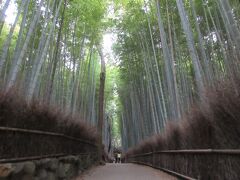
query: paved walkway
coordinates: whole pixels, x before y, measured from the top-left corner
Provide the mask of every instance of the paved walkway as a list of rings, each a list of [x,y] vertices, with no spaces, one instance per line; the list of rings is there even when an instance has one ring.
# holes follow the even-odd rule
[[[106,164],[105,166],[101,166],[94,168],[89,171],[84,175],[83,176],[76,179],[77,180],[177,180],[177,179],[159,170],[154,169],[150,167],[140,165],[132,164]]]

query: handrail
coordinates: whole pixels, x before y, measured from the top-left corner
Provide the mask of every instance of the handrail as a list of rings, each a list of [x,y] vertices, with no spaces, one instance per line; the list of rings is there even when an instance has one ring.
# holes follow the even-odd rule
[[[26,133],[42,135],[52,136],[61,137],[72,140],[87,144],[97,147],[97,145],[96,144],[86,140],[83,140],[79,138],[73,137],[59,133],[48,132],[46,131],[36,130],[24,129],[18,128],[4,127],[0,127],[0,131],[8,131],[22,133]]]
[[[186,176],[168,169],[156,166],[155,162],[154,164],[154,159],[150,159],[151,162],[147,163],[148,162],[142,162],[141,159],[137,159],[139,158],[149,156],[150,158],[154,158],[154,155],[160,155],[161,157],[161,154],[168,155],[201,155],[199,156],[208,155],[229,155],[231,156],[240,155],[240,149],[185,149],[182,150],[168,150],[156,151],[145,153],[132,155],[126,156],[127,162],[130,162],[142,164],[164,171],[181,179],[192,180],[194,180],[194,178]]]
[[[240,155],[240,149],[193,149],[189,150],[171,150],[155,151],[146,153],[131,155],[127,157],[136,157],[147,156],[153,154],[217,154],[234,155]]]
[[[62,154],[64,153],[58,154],[44,155],[40,156],[36,156],[24,157],[16,158],[4,159],[0,159],[0,163],[13,163],[27,161],[37,160],[49,158],[56,158],[68,156],[75,155],[82,156],[91,154],[94,152],[90,153],[92,152],[88,153],[84,153],[76,154]]]
[[[166,153],[171,153],[188,154],[229,154],[233,155],[231,154],[239,155],[240,153],[240,149],[194,149],[190,150],[173,150],[163,151],[159,151],[153,152],[157,154]]]

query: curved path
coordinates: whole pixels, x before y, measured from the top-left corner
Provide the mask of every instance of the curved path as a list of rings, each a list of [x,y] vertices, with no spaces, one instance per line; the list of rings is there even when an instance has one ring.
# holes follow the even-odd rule
[[[90,170],[84,175],[76,179],[77,180],[177,180],[177,179],[159,170],[154,169],[150,167],[140,165],[132,164],[107,164],[104,166],[99,166]]]

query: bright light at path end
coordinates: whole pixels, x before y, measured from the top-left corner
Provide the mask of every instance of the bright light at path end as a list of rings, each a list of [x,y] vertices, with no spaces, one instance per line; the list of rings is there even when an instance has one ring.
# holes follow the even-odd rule
[[[106,58],[105,59],[106,63],[111,62],[115,61],[114,60],[114,57],[112,47],[113,45],[116,41],[116,35],[112,33],[106,33],[105,35],[104,33],[103,40],[103,51]]]
[[[14,1],[11,1],[9,5],[7,10],[6,11],[5,16],[6,14],[5,21],[8,25],[9,24],[13,24],[15,20],[17,11],[17,9],[16,5]],[[5,3],[4,0],[3,3]]]

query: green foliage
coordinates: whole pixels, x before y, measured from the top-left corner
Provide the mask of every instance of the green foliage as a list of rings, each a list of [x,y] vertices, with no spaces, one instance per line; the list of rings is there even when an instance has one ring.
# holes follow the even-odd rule
[[[160,0],[160,13],[158,12],[156,1],[140,0],[65,0],[60,5],[58,0],[43,0],[43,4],[39,11],[39,1],[30,0],[28,11],[22,11],[9,46],[7,58],[2,61],[5,68],[1,73],[1,82],[8,81],[12,73],[11,69],[16,69],[18,83],[28,92],[28,87],[31,87],[30,80],[37,79],[37,84],[34,88],[34,95],[48,102],[69,110],[72,114],[79,113],[81,117],[92,124],[96,124],[98,115],[99,78],[100,70],[100,58],[96,46],[103,42],[103,34],[110,31],[117,34],[117,42],[114,46],[117,66],[107,65],[105,90],[106,114],[113,119],[113,136],[119,139],[121,129],[123,138],[131,144],[141,139],[161,130],[171,116],[171,112],[177,110],[171,103],[171,99],[175,97],[182,106],[181,113],[190,107],[198,92],[196,87],[197,81],[194,65],[189,47],[187,35],[191,34],[185,31],[176,1]],[[239,25],[240,6],[237,0],[229,0],[231,9],[226,16],[220,8],[220,1],[193,0],[194,8],[189,0],[183,2],[187,16],[192,33],[193,45],[199,58],[200,72],[207,85],[211,84],[210,80],[221,78],[234,69],[235,73],[239,68],[237,62],[239,41],[234,36],[238,33]],[[0,47],[2,47],[8,35],[10,28],[5,22],[0,37]],[[26,24],[22,27],[23,33],[19,48],[16,44],[24,17],[26,12]],[[23,58],[19,65],[14,62],[13,56],[17,57],[22,53]],[[169,79],[173,80],[175,94],[169,92]],[[40,15],[33,28],[29,27],[38,11]],[[160,24],[159,13],[163,23],[163,30],[159,28]],[[211,70],[210,79],[207,75],[207,66]],[[21,1],[17,0],[16,5],[19,11]],[[132,134],[128,134],[130,126],[134,128]],[[166,48],[169,52],[170,58],[166,58]],[[230,20],[237,25],[228,26]],[[26,39],[31,39],[23,49]],[[203,55],[202,50],[207,54],[207,60]],[[109,17],[108,11],[115,12]],[[30,29],[34,30],[29,36],[28,33]],[[234,60],[227,61],[227,57]],[[36,73],[37,68],[41,73]],[[196,11],[196,18],[193,16]]]
[[[171,1],[167,0],[159,1],[160,7],[159,7],[167,42],[163,45],[163,41],[160,37],[159,18],[157,15],[157,1],[126,0],[124,1],[114,1],[114,7],[117,15],[115,23],[118,39],[114,47],[115,54],[119,60],[119,78],[117,82],[118,85],[119,101],[122,105],[118,107],[120,112],[119,116],[121,121],[122,131],[123,144],[125,148],[136,143],[140,139],[156,131],[155,127],[166,123],[171,117],[171,111],[177,111],[171,104],[171,96],[175,96],[180,104],[180,110],[182,114],[189,110],[193,101],[197,101],[201,93],[197,90],[196,69],[194,66],[193,59],[189,45],[189,39],[186,38],[186,29],[183,28],[183,24],[176,1]],[[235,36],[239,35],[239,28],[232,29],[227,23],[232,17],[234,23],[239,27],[239,2],[235,0],[224,1],[225,5],[218,1],[192,0],[193,4],[188,0],[183,2],[184,9],[188,19],[193,38],[193,45],[199,58],[199,70],[203,79],[205,86],[212,86],[211,81],[224,77],[227,73],[232,74],[237,72],[238,68],[233,73],[231,69],[234,63],[237,68],[239,64],[234,62],[229,64],[230,59],[234,59],[230,54],[234,53],[234,47],[238,48],[239,44],[231,35],[232,31],[236,32]],[[168,83],[167,77],[171,69],[175,82],[174,95],[169,94]],[[169,50],[172,66],[167,68],[168,59],[163,56],[163,46]],[[226,15],[220,7],[227,8],[226,2],[230,3],[230,9]],[[164,109],[166,105],[167,119],[161,119]],[[194,11],[196,14],[196,19],[194,16]],[[121,116],[123,112],[123,120]],[[129,132],[130,128],[133,132]],[[199,25],[200,34],[198,30]]]

